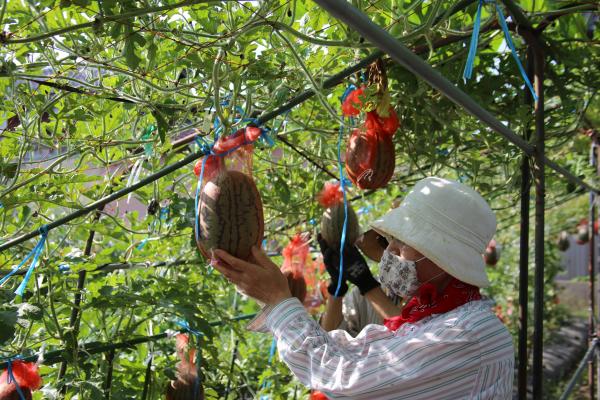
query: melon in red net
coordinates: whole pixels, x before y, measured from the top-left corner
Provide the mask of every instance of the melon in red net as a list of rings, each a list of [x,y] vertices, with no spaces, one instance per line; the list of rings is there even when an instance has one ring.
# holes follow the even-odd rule
[[[283,273],[286,277],[288,282],[288,286],[292,295],[300,300],[300,302],[304,303],[307,293],[307,286],[303,274],[290,271],[284,271]]]
[[[500,257],[499,250],[497,249],[497,245],[496,242],[493,238],[489,243],[484,253],[484,260],[487,265],[491,266],[495,266],[499,260],[499,255]]]
[[[284,260],[281,269],[288,281],[288,285],[293,296],[297,297],[302,302],[304,302],[307,294],[307,286],[304,275],[306,268],[306,264],[310,261],[309,254],[309,246],[306,234],[296,234],[291,240],[289,244],[283,249],[282,253]]]
[[[220,138],[213,148],[215,156],[210,156],[206,161],[198,207],[198,226],[196,226],[196,242],[201,253],[207,258],[211,258],[211,251],[215,249],[222,249],[236,257],[246,260],[250,258],[252,246],[260,246],[263,239],[264,231],[264,220],[261,196],[252,177],[252,161],[253,145],[246,143],[257,138],[260,133],[260,129],[251,127],[236,132],[230,136]],[[208,170],[206,163],[210,166]]]
[[[331,183],[327,182],[318,197],[319,202],[325,209],[321,219],[321,234],[323,238],[327,243],[329,247],[340,249],[342,231],[345,218],[345,213],[343,199],[343,195],[340,189],[339,183]],[[353,245],[360,235],[360,230],[356,214],[349,203],[347,211],[348,216],[345,243]]]
[[[589,240],[589,230],[587,225],[583,224],[578,226],[576,236],[576,243],[580,245],[586,244]]]
[[[558,249],[563,252],[564,252],[569,249],[570,245],[569,234],[565,231],[561,231],[558,238],[557,243]]]
[[[347,146],[345,158],[345,169],[351,181],[361,189],[375,189],[383,187],[389,182],[393,175],[395,166],[395,150],[390,136],[383,134],[376,130],[366,130],[362,127],[353,130]]]
[[[180,333],[176,335],[176,351],[180,361],[176,366],[177,370],[176,379],[167,383],[165,396],[166,400],[204,400],[204,390],[198,375],[195,358],[196,350],[192,348],[189,342],[189,335]]]

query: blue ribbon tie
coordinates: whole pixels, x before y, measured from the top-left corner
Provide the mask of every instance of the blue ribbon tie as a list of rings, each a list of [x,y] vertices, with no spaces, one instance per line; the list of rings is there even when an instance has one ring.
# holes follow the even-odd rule
[[[42,225],[39,230],[41,237],[39,241],[29,254],[8,274],[1,279],[0,280],[0,287],[17,272],[29,259],[29,258],[33,257],[33,260],[24,277],[21,283],[14,293],[19,296],[22,296],[24,291],[36,265],[38,261],[40,255],[43,250],[45,242],[47,238],[48,233],[48,229],[46,225]]]
[[[9,384],[13,382],[14,382],[17,392],[18,393],[21,400],[26,400],[26,398],[20,386],[14,376],[12,368],[12,360],[8,358],[7,363],[7,383]]]
[[[516,49],[513,42],[503,13],[500,7],[495,0],[479,0],[474,22],[466,65],[462,75],[465,82],[472,77],[474,62],[477,51],[479,34],[481,21],[481,11],[484,3],[493,3],[497,12],[497,16],[505,37],[507,44],[524,80],[534,99],[537,101],[538,99],[534,89],[520,60]]]

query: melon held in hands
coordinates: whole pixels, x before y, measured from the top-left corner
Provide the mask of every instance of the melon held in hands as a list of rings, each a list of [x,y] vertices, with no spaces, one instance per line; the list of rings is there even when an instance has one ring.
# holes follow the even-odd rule
[[[251,254],[251,246],[260,246],[263,239],[264,227],[263,211],[261,197],[253,180],[250,176],[238,171],[230,170],[221,170],[219,174],[205,184],[200,195],[199,216],[199,223],[200,231],[197,236],[197,245],[203,255],[207,258],[211,258],[211,250],[221,249],[238,258],[248,260]]]

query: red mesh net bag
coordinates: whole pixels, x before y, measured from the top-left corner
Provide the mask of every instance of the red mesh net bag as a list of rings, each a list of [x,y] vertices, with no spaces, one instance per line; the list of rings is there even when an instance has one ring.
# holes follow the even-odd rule
[[[305,234],[296,234],[291,240],[289,244],[284,248],[282,253],[284,260],[281,269],[285,276],[287,277],[290,290],[293,296],[297,297],[300,301],[304,303],[307,292],[307,285],[304,274],[307,264],[310,260],[309,255],[309,248],[307,238]]]
[[[200,160],[195,169],[201,181],[198,192],[195,237],[200,252],[207,258],[211,258],[211,251],[218,248],[246,261],[250,257],[252,246],[260,246],[263,239],[264,227],[262,200],[252,176],[252,165],[253,143],[262,133],[260,128],[248,127],[239,130],[231,135],[219,138],[215,143],[211,154]]]
[[[374,189],[384,187],[389,181],[393,175],[395,164],[395,152],[392,139],[400,124],[396,111],[390,104],[390,98],[387,88],[387,78],[381,60],[380,60],[369,67],[369,84],[350,91],[342,103],[342,113],[348,117],[359,117],[358,127],[352,130],[347,146],[345,157],[346,171],[351,181],[361,189]]]
[[[26,398],[31,399],[31,392],[38,389],[42,384],[42,380],[39,374],[39,369],[37,364],[30,362],[26,362],[19,360],[11,361],[12,374]],[[6,368],[0,376],[0,399],[20,399],[15,383],[9,379],[8,371]]]
[[[309,395],[309,400],[328,400],[328,397],[323,393],[319,391],[315,390],[311,390],[310,397]]]
[[[327,297],[327,280],[323,278],[325,267],[321,256],[319,256],[305,265],[305,279],[307,287],[307,295],[303,305],[308,309],[308,311],[313,314],[318,313],[320,306],[323,305]]]

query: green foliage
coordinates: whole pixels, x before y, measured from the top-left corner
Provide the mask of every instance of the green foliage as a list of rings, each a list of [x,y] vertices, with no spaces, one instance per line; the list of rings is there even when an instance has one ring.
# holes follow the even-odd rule
[[[239,106],[248,117],[270,111],[312,86],[305,77],[305,68],[318,84],[374,50],[369,43],[313,3],[285,1],[202,3],[176,8],[173,1],[45,1],[7,2],[1,25],[9,31],[0,35],[0,90],[5,94],[0,110],[0,241],[4,242],[59,218],[133,182],[134,166],[140,165],[139,180],[181,159],[197,146],[177,144],[182,137],[198,132],[211,136],[218,93],[224,125],[234,125]],[[271,394],[274,398],[302,397],[307,392],[280,362],[267,363],[270,337],[246,332],[241,321],[212,328],[208,323],[259,310],[252,300],[236,299],[235,291],[201,258],[193,240],[195,178],[190,165],[136,191],[132,198],[147,206],[153,200],[169,213],[167,219],[141,211],[118,213],[127,198],[108,205],[97,221],[94,213],[51,231],[40,262],[20,304],[10,304],[21,277],[11,279],[0,293],[0,357],[19,353],[25,356],[61,349],[69,363],[66,375],[58,380],[59,363],[41,367],[47,392],[58,391],[66,384],[66,398],[105,398],[108,354],[88,355],[77,347],[84,343],[115,343],[179,328],[175,321],[184,319],[204,334],[201,340],[203,380],[207,398],[223,398],[229,381],[229,399]],[[391,100],[403,125],[394,137],[397,169],[388,188],[369,194],[350,188],[356,209],[372,210],[359,216],[362,227],[381,214],[418,179],[431,173],[465,181],[481,191],[497,211],[503,255],[496,268],[489,271],[494,283],[488,292],[506,312],[511,303],[514,311],[507,321],[516,334],[518,223],[521,152],[408,71],[388,61],[387,70]],[[460,2],[407,0],[351,1],[516,132],[528,138],[534,128],[533,110],[526,102],[522,79],[498,29],[484,29],[495,17],[492,7],[486,7],[473,79],[464,84],[462,76],[476,4],[453,10]],[[258,143],[254,152],[253,175],[263,199],[269,248],[281,248],[298,230],[315,234],[322,211],[313,199],[330,176],[304,157],[337,176],[337,122],[314,97],[266,125],[302,152],[302,156],[279,140],[273,148]],[[541,37],[546,63],[545,77],[546,143],[547,155],[590,183],[597,184],[596,173],[588,164],[590,138],[580,133],[598,128],[600,102],[596,93],[599,77],[598,30],[589,39],[582,10],[574,10],[550,23]],[[113,363],[111,398],[140,398],[145,386],[150,399],[162,398],[167,381],[174,377],[177,360],[171,338],[116,351]],[[546,174],[548,205],[579,197],[577,204],[548,212],[547,239],[553,244],[556,231],[572,226],[586,214],[585,196],[552,172]],[[557,327],[563,314],[554,304],[553,280],[558,267],[555,249],[546,249],[546,329]],[[562,6],[549,1],[519,2],[535,26],[545,21]],[[32,250],[35,239],[0,254],[2,276]],[[361,84],[358,73],[322,95],[336,111],[347,84]],[[76,294],[82,294],[79,330],[72,330],[70,320]],[[525,64],[526,45],[512,32]],[[83,254],[91,231],[95,231],[89,255]],[[279,30],[292,44],[292,50],[272,31]],[[85,273],[84,291],[78,290],[78,279]],[[231,372],[231,355],[235,347],[238,353]],[[145,378],[149,359],[152,364],[148,382]],[[306,65],[298,65],[293,50]]]

